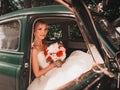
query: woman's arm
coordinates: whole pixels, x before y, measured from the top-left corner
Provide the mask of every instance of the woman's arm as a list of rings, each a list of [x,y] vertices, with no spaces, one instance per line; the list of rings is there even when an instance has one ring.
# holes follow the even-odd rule
[[[47,68],[40,69],[40,67],[38,61],[38,55],[37,57],[38,53],[37,49],[33,48],[32,53],[32,64],[33,72],[35,76],[36,77],[40,77],[40,76],[45,74],[50,70],[55,67],[57,66],[53,63],[46,67]],[[42,63],[42,62],[41,61],[41,63]]]

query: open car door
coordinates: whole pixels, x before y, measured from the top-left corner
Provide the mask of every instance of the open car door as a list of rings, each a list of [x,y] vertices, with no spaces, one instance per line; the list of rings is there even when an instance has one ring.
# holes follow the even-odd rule
[[[92,77],[92,74],[88,76],[81,80],[80,78],[76,80],[80,81],[79,84],[74,84],[77,82],[73,81],[71,85],[71,83],[67,84],[64,88],[68,88],[68,87],[76,90],[77,89],[83,89],[87,90],[91,88],[97,81],[97,84],[100,80],[101,87],[97,88],[99,90],[102,86],[102,88],[112,90],[118,88],[119,88],[119,79],[118,77],[117,80],[113,73],[115,69],[116,67],[118,71],[119,69],[120,71],[119,59],[113,59],[113,61],[116,66],[113,71],[109,63],[111,63],[109,58],[114,58],[116,57],[116,53],[119,53],[119,44],[120,46],[119,40],[120,35],[119,33],[115,31],[115,33],[119,36],[116,39],[116,44],[113,45],[112,43],[109,43],[113,40],[109,37],[105,37],[101,35],[99,30],[101,29],[104,32],[105,29],[106,31],[105,26],[103,29],[103,24],[95,22],[97,21],[95,20],[100,20],[97,22],[101,22],[105,19],[104,18],[98,17],[97,18],[93,16],[92,15],[90,11],[84,1],[85,0],[55,0],[59,3],[63,5],[69,9],[75,16],[77,21],[78,26],[83,37],[85,42],[88,49],[89,54],[91,54],[96,67],[100,70],[99,76],[95,79],[90,79],[90,77],[94,78],[94,75]],[[105,77],[103,81],[101,81],[104,76],[107,76],[109,78],[108,81],[108,83],[105,85],[109,85],[111,84],[110,82],[115,82],[113,83],[112,84],[116,87],[107,87],[107,88],[103,85],[106,79]],[[103,68],[101,65],[97,64],[96,65],[96,60],[103,60],[104,63]],[[107,26],[109,25],[108,22],[107,23],[106,27],[110,27],[106,30],[115,30],[113,29],[115,28]],[[94,74],[99,73],[96,72],[96,70]],[[112,78],[113,81],[109,81]],[[118,75],[119,78],[119,74],[115,71]],[[88,80],[89,84],[89,86],[87,83]],[[118,80],[118,84],[115,83],[117,82]],[[84,74],[83,78],[85,76]],[[93,89],[94,88],[90,89],[93,90]],[[106,23],[105,21],[104,24]],[[85,80],[86,82],[84,82]],[[97,25],[99,26],[96,26]],[[106,38],[108,39],[105,39]]]

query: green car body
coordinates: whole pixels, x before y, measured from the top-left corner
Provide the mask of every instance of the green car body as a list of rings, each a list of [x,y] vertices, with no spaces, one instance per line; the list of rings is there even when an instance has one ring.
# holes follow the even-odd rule
[[[47,16],[46,17],[50,15],[51,16],[56,16],[61,14],[61,16],[71,16],[73,17],[72,13],[69,12],[65,7],[61,6],[48,6],[46,7],[42,7],[34,8],[23,10],[21,10],[4,15],[3,14],[0,18],[0,24],[3,24],[8,22],[17,21],[19,25],[19,33],[18,38],[19,38],[17,42],[18,43],[17,48],[9,49],[6,48],[0,49],[0,83],[0,89],[3,90],[26,90],[27,85],[28,87],[29,77],[29,68],[28,68],[30,56],[31,38],[31,32],[32,32],[30,28],[31,28],[32,24],[31,23],[32,19],[30,18],[34,18],[33,19],[39,16],[43,17]],[[13,43],[15,42],[10,42]]]
[[[37,18],[48,20],[48,23],[52,23],[56,22],[57,18],[59,22],[59,17],[63,20],[68,21],[66,20],[77,22],[75,15],[72,14],[68,9],[63,6],[59,5],[52,5],[50,6],[45,6],[34,8],[33,8],[22,10],[17,11],[0,16],[0,34],[2,34],[4,35],[0,37],[0,60],[0,90],[26,90],[27,86],[28,87],[31,77],[30,71],[31,73],[30,55],[32,38],[32,26],[34,22]],[[103,74],[94,73],[89,77],[85,79],[87,80],[83,80],[83,82],[77,85],[75,83],[71,88],[71,90],[76,90],[77,87],[81,88],[86,86],[90,83],[95,80],[99,77],[103,77]],[[109,42],[106,42],[104,38],[103,39],[102,34],[99,34],[100,37],[102,41],[106,47],[112,57],[115,57],[116,53],[116,50],[110,46]],[[81,46],[79,44],[75,46],[70,42],[70,46],[72,47],[74,46],[75,48],[73,49],[76,49],[80,47]],[[65,35],[68,32],[64,32],[66,33],[62,35],[64,36],[63,41],[66,42],[67,40],[67,35]],[[83,43],[83,45],[81,48],[82,48],[86,50],[86,46],[85,48]],[[4,31],[3,27],[8,28]],[[9,24],[10,28],[7,27]],[[94,42],[97,40],[93,40]],[[13,30],[15,31],[10,31]],[[100,51],[102,50],[97,50]]]

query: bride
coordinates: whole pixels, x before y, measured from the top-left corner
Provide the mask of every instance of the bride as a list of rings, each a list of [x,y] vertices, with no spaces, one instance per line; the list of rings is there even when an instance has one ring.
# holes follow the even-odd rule
[[[57,63],[52,63],[46,62],[46,57],[45,59],[44,51],[46,48],[47,47],[43,41],[46,36],[47,32],[48,32],[47,29],[48,25],[44,22],[39,20],[35,23],[34,30],[34,39],[32,51],[32,66],[33,72],[35,76],[36,77],[28,87],[27,90],[56,90],[60,87],[69,82],[80,76],[82,74],[88,71],[92,68],[93,62],[92,57],[88,54],[79,50],[72,52],[70,56],[66,59],[65,63],[62,63],[62,61],[58,60]]]

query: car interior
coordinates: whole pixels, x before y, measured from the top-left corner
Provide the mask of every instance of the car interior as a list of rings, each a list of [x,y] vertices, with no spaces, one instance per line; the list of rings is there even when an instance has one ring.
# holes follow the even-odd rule
[[[46,38],[45,38],[47,43],[50,44],[54,42],[57,42],[62,41],[66,49],[66,59],[69,55],[70,56],[71,53],[76,50],[80,50],[87,53],[88,50],[86,45],[81,34],[76,22],[73,18],[69,18],[59,17],[59,20],[57,16],[57,19],[52,17],[51,18],[49,17],[46,18],[42,18],[42,21],[45,20],[43,21],[47,22],[49,27],[48,28],[48,33]],[[90,71],[82,74],[85,74],[79,77],[79,78],[81,81],[87,77],[88,76],[94,73],[93,72],[91,69]],[[69,82],[66,86],[65,84],[65,87],[60,87],[64,90],[63,88],[66,88],[67,85],[67,88],[70,84],[74,84],[72,85],[76,84],[76,80],[74,81]],[[31,80],[33,80],[35,78],[32,71],[30,72],[32,72],[31,76]],[[40,17],[39,19],[41,19]]]
[[[58,41],[62,41],[64,45],[67,50],[67,56],[69,56],[72,51],[77,50],[81,50],[87,52],[87,48],[84,42],[83,38],[79,29],[75,20],[71,18],[67,18],[59,17],[59,19],[50,18],[44,19],[48,24],[49,25],[48,32],[46,39],[47,42],[50,43],[56,42]]]
[[[52,43],[62,41],[63,44],[66,49],[66,59],[71,53],[72,52],[76,50],[81,50],[85,52],[89,51],[88,50],[85,44],[82,36],[77,25],[76,21],[72,18],[59,17],[59,20],[58,17],[48,17],[46,18],[37,18],[33,23],[33,27],[35,22],[36,21],[40,19],[43,21],[45,21],[48,25],[48,33],[45,39],[47,44],[50,45]],[[34,74],[33,77],[34,79]]]

